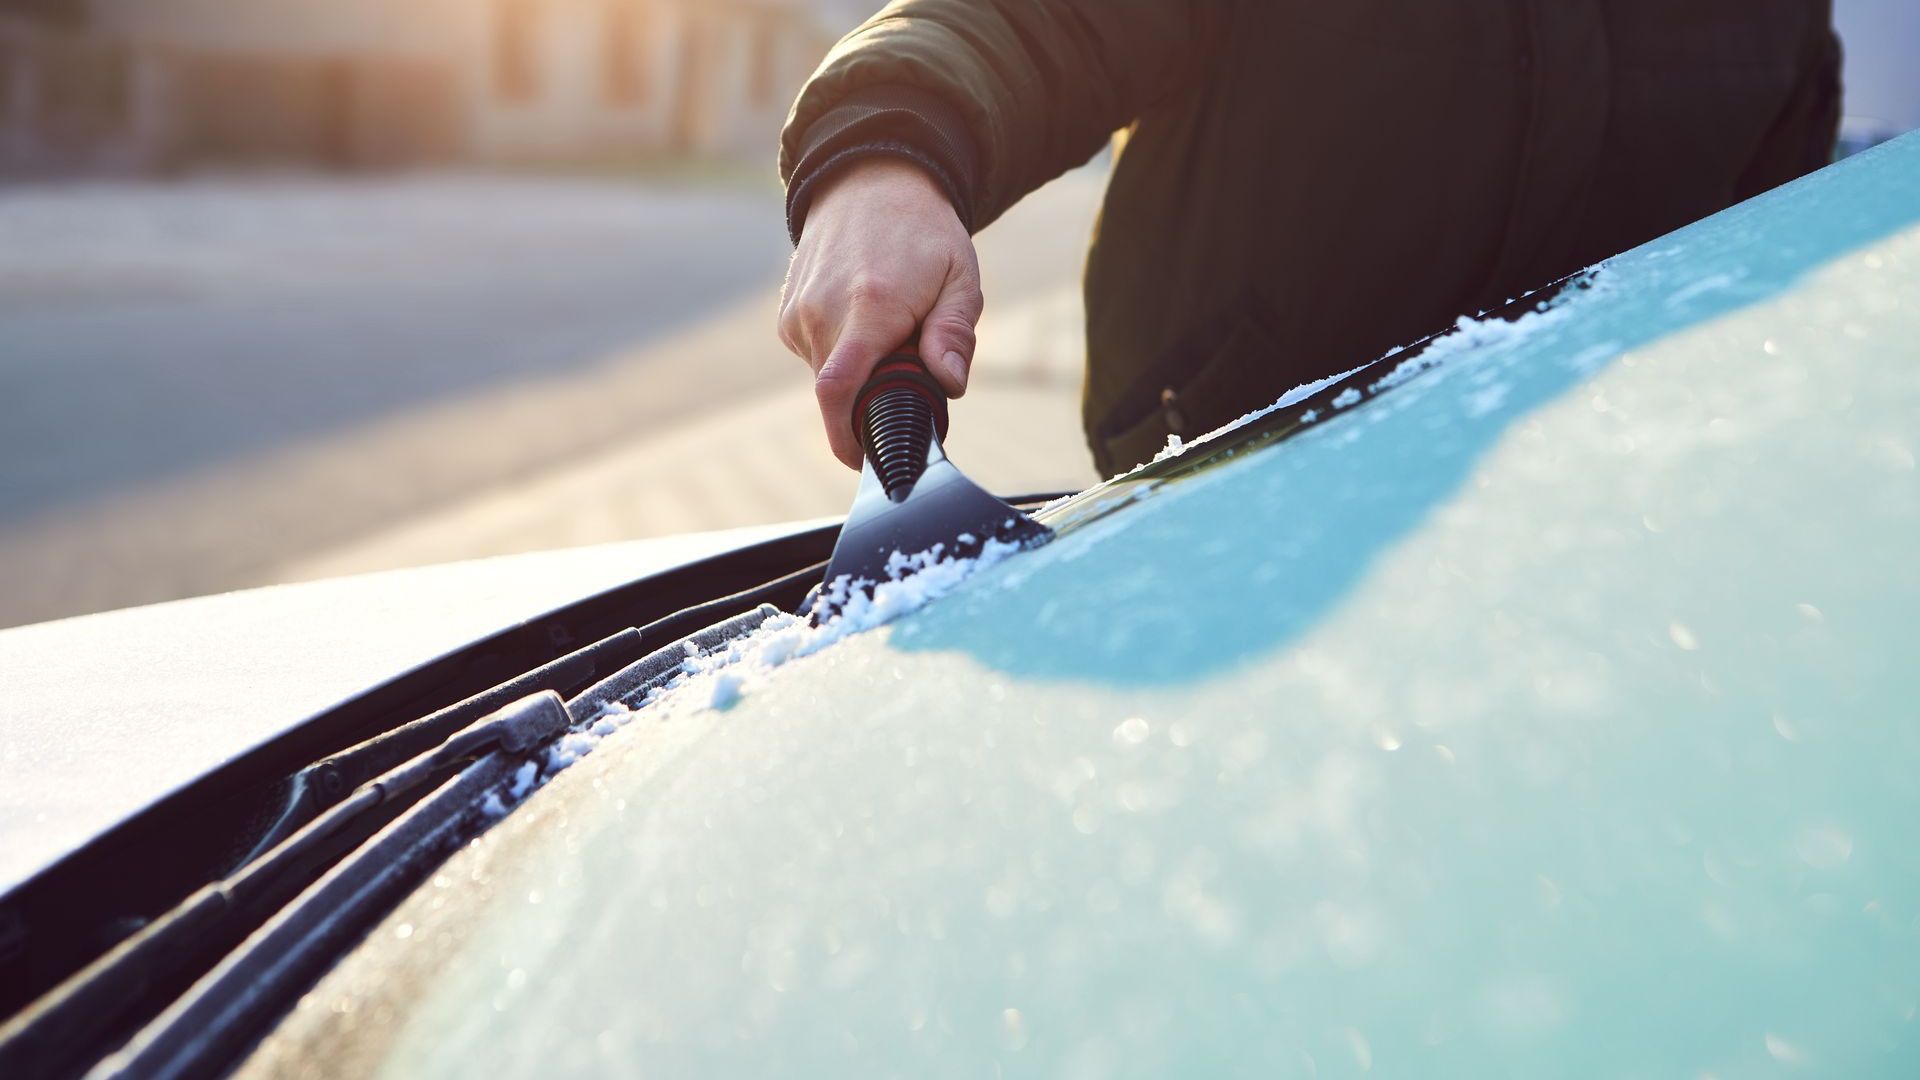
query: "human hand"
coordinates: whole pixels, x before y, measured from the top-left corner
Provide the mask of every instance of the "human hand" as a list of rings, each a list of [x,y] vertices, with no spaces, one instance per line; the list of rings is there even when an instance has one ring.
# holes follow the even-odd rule
[[[975,326],[983,307],[977,258],[971,239],[942,187],[921,166],[899,159],[880,157],[858,162],[827,181],[808,209],[802,235],[791,261],[779,314],[780,339],[813,370],[818,404],[832,451],[845,465],[858,470],[863,456],[850,423],[854,399],[877,363],[920,334],[915,350],[949,398],[963,395],[975,344]]]

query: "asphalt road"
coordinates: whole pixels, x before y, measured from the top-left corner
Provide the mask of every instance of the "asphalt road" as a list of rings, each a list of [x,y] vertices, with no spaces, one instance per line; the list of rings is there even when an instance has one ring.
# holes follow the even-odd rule
[[[544,490],[536,481],[581,460],[707,422],[721,444],[755,435],[710,423],[769,394],[792,391],[801,374],[771,334],[774,299],[787,253],[774,189],[660,190],[604,181],[429,176],[370,180],[262,179],[12,189],[0,194],[0,626],[281,580],[283,569],[496,491]],[[1069,195],[986,238],[990,304],[1058,290],[1074,281],[1097,181],[1082,179]],[[762,514],[750,506],[717,523],[783,516],[771,490]],[[537,516],[537,494],[516,508]]]

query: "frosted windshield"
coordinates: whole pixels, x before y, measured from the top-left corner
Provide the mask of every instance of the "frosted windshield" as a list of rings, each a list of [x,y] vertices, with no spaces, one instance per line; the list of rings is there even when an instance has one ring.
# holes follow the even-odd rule
[[[1920,519],[1920,137],[1911,137],[1610,261],[1584,290],[1521,324],[1469,325],[1431,353],[1445,363],[1360,406],[1334,410],[1285,443],[1201,470],[1037,551],[1004,561],[907,619],[778,666],[743,663],[721,694],[698,686],[635,720],[452,861],[316,989],[244,1070],[439,1075],[1456,1075],[1911,1076],[1920,1073],[1919,697]]]

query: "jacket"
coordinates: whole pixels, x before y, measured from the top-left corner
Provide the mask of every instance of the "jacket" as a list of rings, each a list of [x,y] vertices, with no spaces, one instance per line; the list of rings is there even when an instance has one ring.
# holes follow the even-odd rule
[[[1275,399],[1295,385],[1340,372],[1827,163],[1838,127],[1840,55],[1828,0],[924,0],[897,0],[837,44],[798,96],[781,137],[780,162],[796,242],[815,185],[849,162],[880,153],[915,160],[940,180],[970,230],[984,228],[1022,196],[1121,137],[1085,272],[1088,359],[1082,419],[1096,463],[1108,474],[1150,458],[1170,435],[1195,436]]]

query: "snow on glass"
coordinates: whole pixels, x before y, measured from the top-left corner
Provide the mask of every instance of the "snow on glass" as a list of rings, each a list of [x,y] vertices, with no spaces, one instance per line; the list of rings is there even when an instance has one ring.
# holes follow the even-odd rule
[[[788,661],[820,651],[850,635],[887,624],[947,594],[973,574],[1021,550],[1021,545],[989,538],[975,557],[947,556],[944,544],[911,556],[895,551],[887,559],[888,581],[877,583],[841,577],[825,586],[815,605],[834,614],[816,624],[807,618],[783,612],[772,617],[755,630],[704,654],[687,641],[680,671],[633,706],[608,702],[597,715],[559,738],[538,762],[529,762],[514,775],[505,798],[496,792],[488,796],[483,806],[491,816],[502,817],[534,788],[589,754],[601,740],[628,724],[642,709],[666,707],[726,710]],[[970,544],[975,537],[962,533],[961,542]]]

